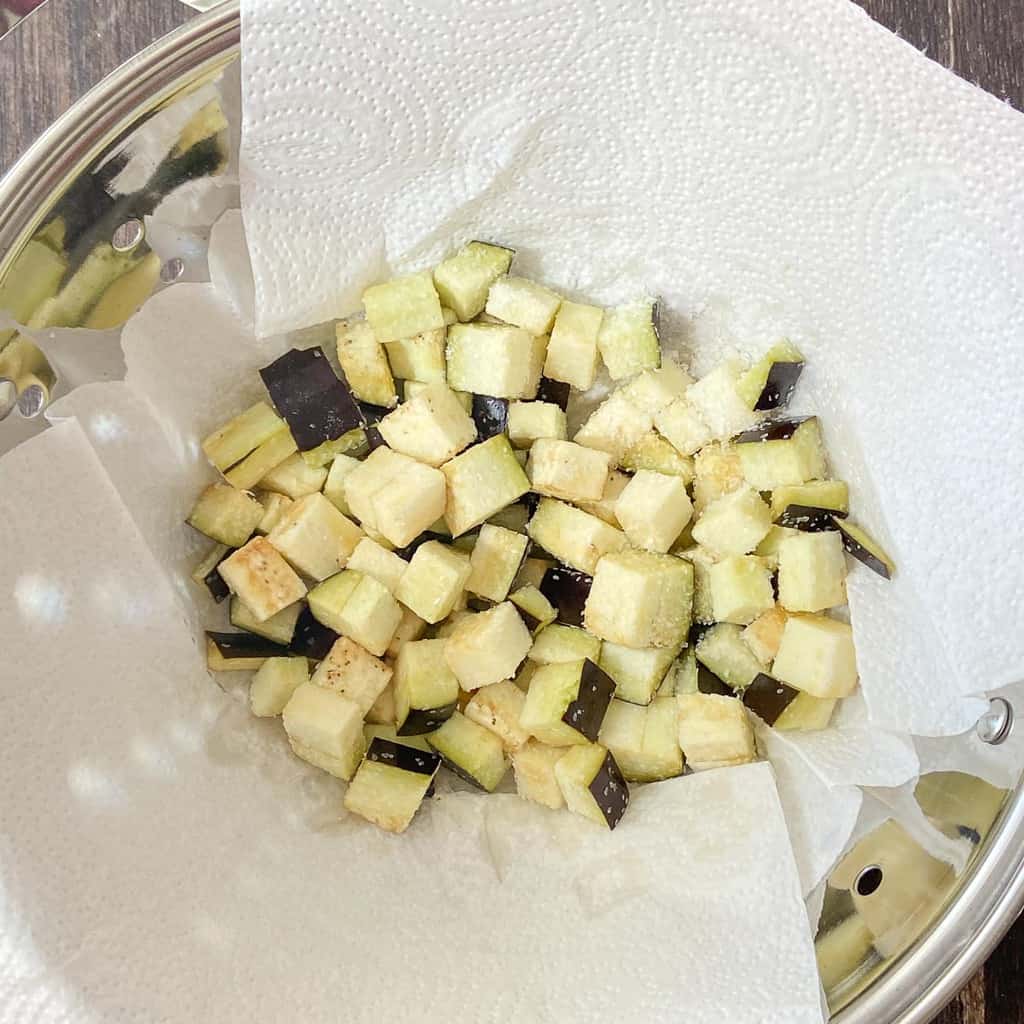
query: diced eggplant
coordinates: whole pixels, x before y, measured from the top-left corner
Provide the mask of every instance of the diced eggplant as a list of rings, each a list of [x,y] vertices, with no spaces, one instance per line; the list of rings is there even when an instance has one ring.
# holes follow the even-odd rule
[[[550,332],[562,299],[555,292],[526,278],[511,276],[505,276],[494,281],[490,288],[485,308],[486,312],[504,322],[524,329],[535,335],[544,335]]]
[[[738,391],[748,406],[757,411],[768,411],[788,405],[804,367],[803,355],[787,339],[775,345],[739,379]]]
[[[713,624],[715,620],[711,593],[710,576],[710,569],[718,560],[715,555],[698,545],[694,545],[682,550],[678,555],[691,563],[694,571],[694,590],[692,616],[694,624],[705,626]]]
[[[472,418],[479,439],[484,440],[506,432],[508,428],[509,402],[507,398],[498,398],[480,394],[474,394],[472,401]]]
[[[192,574],[191,579],[198,584],[205,586],[215,602],[220,603],[230,595],[230,589],[217,570],[220,563],[233,552],[232,548],[223,544],[216,544],[198,564]]]
[[[678,776],[683,772],[683,759],[678,740],[677,709],[675,698],[670,696],[653,699],[650,705],[642,707],[616,699],[611,702],[601,729],[600,742],[612,754],[624,777],[629,782],[654,782]]]
[[[731,688],[741,690],[750,685],[761,672],[761,664],[744,641],[742,628],[736,624],[718,623],[709,629],[695,646],[697,660]]]
[[[468,591],[495,603],[505,600],[521,566],[529,545],[529,539],[521,534],[491,523],[486,523],[482,526],[470,557],[471,573],[465,585]]]
[[[698,665],[693,647],[689,645],[682,653],[668,673],[658,691],[658,696],[679,695],[699,692],[699,674]]]
[[[775,721],[774,728],[779,731],[816,731],[825,729],[829,726],[835,707],[838,702],[836,698],[819,698],[805,692],[798,692],[796,696]]]
[[[396,719],[395,686],[393,676],[392,679],[376,699],[366,714],[365,719],[366,723],[384,724],[393,727]]]
[[[629,449],[650,432],[653,422],[649,413],[633,404],[622,392],[615,392],[594,411],[573,438],[576,442],[587,447],[607,452],[617,464]]]
[[[447,482],[447,500],[443,515],[454,537],[458,536],[482,524],[500,510],[515,502],[530,490],[530,484],[506,437],[498,435],[473,446],[444,465],[442,471]]]
[[[400,834],[408,827],[423,800],[428,796],[442,760],[435,753],[380,738],[373,738],[366,755],[345,793],[344,805],[347,810],[362,817],[386,831]]]
[[[213,671],[238,671],[259,669],[268,658],[287,656],[287,649],[264,638],[248,633],[221,632],[207,631],[207,667]]]
[[[432,754],[428,743],[424,736],[399,736],[394,724],[382,723],[368,723],[364,727],[364,736],[368,749],[372,746],[374,740],[378,739]]]
[[[263,621],[258,620],[244,603],[237,597],[233,597],[230,606],[230,620],[232,625],[244,631],[249,632],[285,646],[290,646],[293,637],[297,620],[304,605],[302,602],[297,602]]]
[[[573,747],[557,760],[554,769],[556,779],[569,810],[613,830],[625,813],[629,800],[629,789],[612,753],[599,744]]]
[[[552,327],[545,360],[544,373],[547,378],[573,386],[581,390],[587,390],[592,386],[596,373],[598,358],[598,338],[605,313],[600,308],[588,305],[562,301]]]
[[[478,689],[464,707],[464,713],[467,717],[495,733],[500,739],[505,750],[512,753],[529,741],[529,733],[520,726],[520,716],[526,699],[524,691],[511,681],[505,680]]]
[[[638,705],[649,705],[680,650],[679,646],[639,649],[606,641],[602,644],[599,665],[612,678],[616,685],[615,697],[619,700]]]
[[[384,345],[394,376],[406,382],[407,399],[409,382],[427,383],[442,382],[446,381],[446,348],[447,330],[443,328],[422,333]]]
[[[883,548],[860,527],[845,520],[837,519],[835,524],[841,536],[845,550],[854,558],[885,579],[890,579],[895,571],[895,564]]]
[[[571,385],[567,382],[556,380],[546,376],[542,376],[539,382],[536,398],[537,403],[556,405],[564,414],[567,410],[571,392]],[[547,347],[550,349],[550,339]]]
[[[613,469],[609,473],[605,487],[600,499],[596,501],[579,501],[575,503],[583,510],[599,518],[615,528],[621,528],[615,514],[615,503],[632,478],[628,475]]]
[[[261,665],[254,677],[250,686],[250,707],[253,714],[259,717],[275,717],[281,714],[297,688],[310,680],[307,660],[302,657],[281,657],[269,658]]]
[[[363,418],[348,387],[338,378],[321,348],[317,346],[306,350],[293,349],[259,371],[274,406],[287,423],[301,451],[312,450],[325,442],[335,440],[354,428],[362,426]]]
[[[533,674],[520,719],[520,726],[539,740],[557,747],[595,741],[615,689],[615,683],[598,665],[589,660],[542,665]]]
[[[819,615],[791,615],[786,622],[777,654],[772,667],[772,674],[780,680],[813,696],[826,699],[847,697],[856,689],[858,679],[852,629],[848,624]]]
[[[273,545],[265,537],[255,537],[219,564],[218,571],[231,589],[244,603],[257,621],[264,621],[306,596],[306,586]]]
[[[406,642],[399,650],[395,665],[395,688],[396,724],[400,735],[419,735],[435,730],[452,715],[457,706],[459,691],[458,681],[445,660],[446,639],[430,639]]]
[[[509,602],[503,602],[488,611],[476,614],[460,622],[448,639],[445,651],[445,659],[457,678],[462,689],[468,691],[513,677],[532,646],[532,638],[516,608]]]
[[[693,500],[696,513],[700,515],[713,502],[745,483],[739,456],[734,448],[717,443],[705,446],[694,455],[694,465]]]
[[[341,635],[349,637],[378,658],[386,652],[402,617],[401,608],[386,587],[374,578],[351,570],[345,570],[315,587],[308,595],[309,607],[319,621]]]
[[[524,500],[507,506],[493,514],[487,521],[488,523],[522,535],[526,535],[527,525],[533,510],[524,502],[531,495],[524,495]]]
[[[535,543],[567,565],[584,573],[593,573],[602,557],[608,553],[620,551],[628,546],[626,535],[596,517],[565,503],[549,498],[543,498],[528,526],[529,535]],[[558,607],[558,602],[545,592],[546,596]]]
[[[425,272],[392,279],[366,289],[362,297],[367,319],[378,341],[385,343],[407,338],[420,333],[445,328],[445,323],[440,301],[430,273]]]
[[[363,756],[365,749],[362,714],[355,703],[337,692],[311,683],[300,684],[283,710],[283,722],[292,750],[298,757],[331,774],[346,781],[352,778]]]
[[[777,604],[753,621],[743,632],[743,638],[763,666],[769,667],[776,656],[784,627],[788,617],[787,612]]]
[[[813,533],[797,532],[785,539],[779,547],[778,560],[779,603],[789,612],[818,612],[846,603],[846,562],[842,540],[838,532]]]
[[[656,414],[654,418],[654,425],[658,432],[683,456],[691,456],[706,445],[712,438],[712,431],[694,405],[683,397],[675,400]]]
[[[773,521],[777,521],[790,506],[804,506],[812,508],[829,510],[832,515],[846,518],[849,506],[849,488],[845,481],[837,480],[812,480],[803,484],[782,486],[773,490],[771,498],[771,512]]]
[[[619,463],[622,468],[630,472],[646,470],[678,478],[685,485],[690,483],[694,477],[693,459],[683,455],[670,443],[652,430],[644,435],[625,452]]]
[[[598,564],[585,608],[584,624],[588,631],[606,640],[632,647],[669,647],[684,643],[691,624],[693,581],[693,567],[688,561],[671,556],[631,550],[604,555]]]
[[[539,400],[530,402],[516,401],[508,404],[507,429],[511,443],[518,449],[529,449],[537,439],[551,439],[563,441],[567,438],[567,425],[565,412],[556,404]]]
[[[335,643],[325,659],[321,661],[312,676],[312,682],[341,694],[357,704],[362,716],[366,716],[390,681],[393,673],[392,668],[347,637],[341,637]]]
[[[352,393],[358,400],[382,407],[393,408],[397,402],[395,383],[385,350],[367,321],[341,321],[336,326],[336,335],[338,360],[347,383]]]
[[[317,661],[326,657],[338,638],[338,633],[319,622],[307,606],[303,606],[299,614],[289,648],[291,653]]]
[[[282,494],[294,500],[319,492],[324,485],[328,474],[326,468],[311,466],[298,452],[287,458],[260,478],[258,485],[264,490]]]
[[[380,434],[391,448],[436,468],[456,455],[477,438],[477,429],[456,395],[444,383],[427,384],[421,392],[382,419],[379,425]]]
[[[610,468],[610,458],[607,453],[587,448],[573,442],[542,437],[533,443],[527,466],[527,474],[534,492],[550,497],[571,501],[600,500],[603,494]]]
[[[700,515],[692,531],[693,539],[717,555],[741,555],[753,551],[771,528],[770,509],[755,490],[747,485],[742,485],[709,504]]]
[[[799,691],[761,672],[744,691],[742,697],[743,703],[769,726],[773,725],[798,695]]]
[[[269,534],[280,521],[293,503],[293,500],[285,495],[274,492],[267,492],[259,495],[258,499],[264,509],[264,514],[257,528],[257,532],[263,535]]]
[[[493,792],[507,772],[509,764],[500,738],[493,732],[456,710],[439,728],[428,735],[427,740],[433,750],[440,755],[446,767],[464,780],[488,792]]]
[[[644,299],[610,309],[605,312],[597,340],[598,349],[612,379],[619,380],[633,376],[645,370],[659,368],[661,361],[661,348],[654,317],[655,302]]]
[[[806,417],[770,421],[736,436],[732,441],[740,459],[744,476],[750,485],[760,491],[770,491],[783,486],[803,484],[808,481],[825,478],[827,467],[819,423],[816,417]]]
[[[446,354],[449,386],[456,390],[502,398],[532,398],[536,388],[534,377],[535,337],[524,329],[508,325],[473,323],[453,325],[448,331]]]
[[[347,561],[347,567],[351,569],[373,577],[386,586],[389,591],[394,594],[408,566],[407,562],[392,551],[388,550],[368,537],[363,537],[352,552]]]
[[[551,567],[546,571],[538,588],[557,610],[559,622],[572,626],[582,626],[584,610],[593,582],[592,576],[578,570],[564,566]]]
[[[747,625],[774,606],[775,600],[770,572],[760,558],[750,555],[731,555],[710,566],[708,576],[714,621]]]
[[[302,460],[310,467],[315,469],[328,467],[337,456],[344,455],[360,458],[368,451],[366,435],[363,424],[345,433],[335,440],[325,442],[312,450],[300,452]]]
[[[698,693],[676,697],[678,712],[678,740],[688,765],[696,770],[733,766],[751,762],[757,758],[754,734],[742,702],[732,697]]]
[[[514,250],[498,245],[477,241],[471,241],[455,254],[438,264],[433,273],[434,284],[442,303],[453,310],[459,321],[468,322],[483,311],[486,304],[489,290],[496,280],[508,272],[514,255]]]
[[[225,478],[229,484],[241,490],[249,490],[297,452],[297,445],[287,425],[282,423],[281,429],[262,444],[234,467],[225,473]]]
[[[437,541],[429,541],[416,549],[396,591],[396,595],[399,601],[429,623],[439,623],[453,610],[471,574],[470,558],[464,553]]]
[[[602,646],[601,641],[577,627],[554,623],[541,630],[535,638],[528,656],[531,661],[540,664],[554,664],[587,660],[599,664]]]
[[[691,519],[692,505],[684,484],[679,478],[641,469],[625,487],[615,504],[615,515],[632,546],[663,554],[668,552]]]
[[[530,557],[525,558],[513,583],[513,589],[527,585],[533,585],[540,589],[545,575],[554,565],[551,559],[542,557]]]
[[[420,639],[427,630],[427,623],[412,611],[403,607],[401,619],[386,653],[390,657],[395,658],[406,643]]]
[[[708,427],[713,440],[724,440],[741,431],[750,428],[760,417],[750,409],[738,392],[739,382],[743,369],[742,365],[732,360],[726,360],[691,386],[686,393],[687,400]]]
[[[833,510],[820,507],[796,504],[789,504],[774,520],[779,527],[809,532],[823,532],[836,530],[836,514]]]
[[[263,516],[263,509],[259,502],[247,493],[225,484],[213,484],[204,490],[193,507],[187,521],[193,528],[221,544],[231,548],[239,548],[249,540]]]
[[[286,424],[265,402],[259,402],[234,418],[203,440],[202,449],[214,467],[223,472],[238,463],[272,437]]]
[[[566,805],[555,775],[555,766],[569,748],[552,746],[530,739],[511,754],[517,792],[521,798],[556,810]]]
[[[701,663],[697,662],[697,683],[695,692],[728,697],[732,698],[736,696],[736,691]]]
[[[516,608],[525,625],[532,635],[536,635],[539,631],[555,621],[557,614],[555,609],[539,589],[531,585],[527,585],[518,589],[511,594],[509,599]]]
[[[686,392],[694,382],[693,378],[671,358],[663,359],[662,366],[658,369],[644,371],[623,388],[623,393],[637,406],[655,417],[673,403],[684,397]]]
[[[301,573],[318,581],[322,581],[342,569],[364,536],[363,531],[353,522],[347,518],[322,494],[315,493],[296,500],[266,539]]]

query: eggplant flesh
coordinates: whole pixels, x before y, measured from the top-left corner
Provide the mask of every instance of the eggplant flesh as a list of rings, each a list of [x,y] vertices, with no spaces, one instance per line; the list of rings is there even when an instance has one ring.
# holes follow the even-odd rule
[[[477,428],[479,442],[484,440],[507,431],[508,417],[508,399],[474,394],[472,402],[472,417]]]
[[[616,685],[613,679],[591,660],[585,659],[581,672],[577,697],[568,704],[562,718],[564,722],[592,742],[596,742],[605,714],[614,694]]]
[[[558,621],[567,625],[582,626],[584,607],[592,585],[593,580],[591,576],[569,567],[560,566],[547,569],[541,583],[539,589],[557,611]]]
[[[804,367],[803,362],[774,362],[771,367],[764,387],[754,406],[755,411],[767,411],[786,406],[794,392]]]
[[[442,760],[437,754],[379,738],[373,738],[366,755],[367,760],[387,764],[405,771],[431,776],[435,774],[440,766]]]
[[[768,726],[773,725],[784,711],[798,695],[799,691],[763,673],[757,676],[745,690],[743,696],[744,705],[761,717]]]
[[[326,658],[334,644],[338,640],[339,635],[318,621],[307,606],[302,609],[297,620],[289,650],[293,654],[307,657],[316,661]]]

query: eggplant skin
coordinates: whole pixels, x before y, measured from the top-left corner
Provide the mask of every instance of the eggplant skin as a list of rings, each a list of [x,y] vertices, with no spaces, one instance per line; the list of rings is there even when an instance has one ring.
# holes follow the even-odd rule
[[[230,589],[219,573],[216,566],[204,577],[203,582],[216,603],[222,603],[230,594]],[[234,553],[236,549],[229,549],[221,560],[221,562]]]
[[[886,561],[873,551],[860,538],[858,529],[850,524],[845,524],[839,519],[835,519],[835,528],[839,531],[842,538],[844,549],[854,558],[882,577],[888,580],[892,577],[891,567]],[[864,534],[864,540],[871,540]]]
[[[757,676],[745,690],[742,698],[744,705],[761,717],[768,726],[773,725],[782,713],[797,696],[799,691],[763,673]]]
[[[845,518],[845,514],[832,509],[814,506],[792,504],[787,506],[776,522],[777,526],[796,529],[806,532],[821,532],[837,530],[836,518]]]
[[[589,659],[585,659],[581,672],[577,698],[569,703],[561,720],[592,742],[596,742],[608,707],[614,694],[616,685],[613,679],[597,665]]]
[[[484,440],[507,431],[508,417],[508,400],[484,395],[474,394],[472,404],[472,417],[477,428],[479,442]]]
[[[554,404],[559,406],[563,412],[567,411],[571,391],[571,387],[567,382],[556,381],[546,377],[542,377],[539,384],[536,400]]]
[[[227,660],[246,657],[251,658],[262,657],[266,658],[287,656],[289,650],[283,646],[250,633],[240,632],[221,632],[207,631],[206,636],[213,642],[221,656]]]
[[[735,697],[735,691],[726,683],[702,664],[698,662],[698,693]]]
[[[422,735],[433,732],[449,719],[458,707],[459,703],[455,702],[438,708],[426,709],[411,709],[405,721],[397,730],[398,736],[405,736]]]
[[[813,417],[794,417],[785,419],[770,421],[736,435],[733,439],[734,444],[756,443],[768,441],[787,440],[792,438],[799,426]]]
[[[306,605],[300,612],[289,649],[292,654],[304,656],[316,661],[325,659],[339,637],[337,633],[320,623]]]
[[[387,764],[402,770],[424,775],[433,776],[441,765],[441,758],[437,754],[379,738],[374,738],[366,754],[367,760]]]
[[[335,440],[352,429],[364,426],[364,417],[346,383],[338,378],[321,348],[317,346],[306,350],[293,349],[258,371],[276,409],[286,421],[300,450],[309,451],[328,441]]]
[[[754,411],[768,411],[786,406],[793,394],[804,368],[804,362],[774,362],[769,371],[765,385],[754,407]]]
[[[539,588],[558,613],[558,621],[564,624],[574,626],[582,626],[584,606],[589,595],[593,580],[591,576],[569,567],[559,566],[547,570],[540,584]]]
[[[614,829],[622,818],[628,806],[630,797],[628,786],[612,754],[608,752],[602,765],[589,784],[588,788],[610,829]]]

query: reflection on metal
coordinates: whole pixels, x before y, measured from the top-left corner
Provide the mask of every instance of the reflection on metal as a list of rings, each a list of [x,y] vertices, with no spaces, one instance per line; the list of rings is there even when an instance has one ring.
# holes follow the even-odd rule
[[[131,218],[115,228],[111,240],[114,250],[119,253],[125,253],[134,250],[143,240],[145,236],[145,227],[143,222],[137,218]]]
[[[183,260],[178,257],[173,257],[166,262],[161,269],[160,276],[161,280],[165,283],[172,283],[180,278],[184,273],[186,268]]]
[[[42,413],[46,406],[48,395],[46,389],[40,384],[36,383],[28,386],[18,395],[18,411],[27,418],[33,418]]]
[[[989,711],[984,714],[976,726],[977,733],[982,742],[992,745],[999,745],[1009,738],[1014,724],[1014,714],[1012,705],[1001,696],[991,699]]]

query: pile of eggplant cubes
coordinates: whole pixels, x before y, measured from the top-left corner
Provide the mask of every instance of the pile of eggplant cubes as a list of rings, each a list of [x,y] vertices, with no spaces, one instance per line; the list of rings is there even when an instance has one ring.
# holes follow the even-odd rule
[[[406,829],[442,766],[490,793],[511,768],[520,797],[615,828],[627,808],[630,786],[756,759],[751,712],[776,729],[820,730],[858,681],[851,627],[826,612],[844,604],[848,554],[888,578],[892,562],[874,541],[848,519],[848,485],[830,477],[818,419],[784,414],[804,364],[800,352],[783,340],[751,367],[729,359],[698,381],[660,351],[656,305],[646,299],[608,310],[570,301],[532,280],[509,275],[512,250],[473,241],[432,270],[375,285],[364,292],[365,317],[337,323],[337,364],[320,348],[290,351],[259,371],[268,396],[208,436],[202,449],[223,478],[202,492],[187,522],[217,544],[193,573],[217,601],[229,600],[233,632],[208,632],[208,666],[214,671],[255,670],[249,697],[254,715],[280,716],[295,755],[348,783],[344,807],[392,833]],[[566,412],[571,392],[591,389],[601,360],[615,386],[569,441]]]

